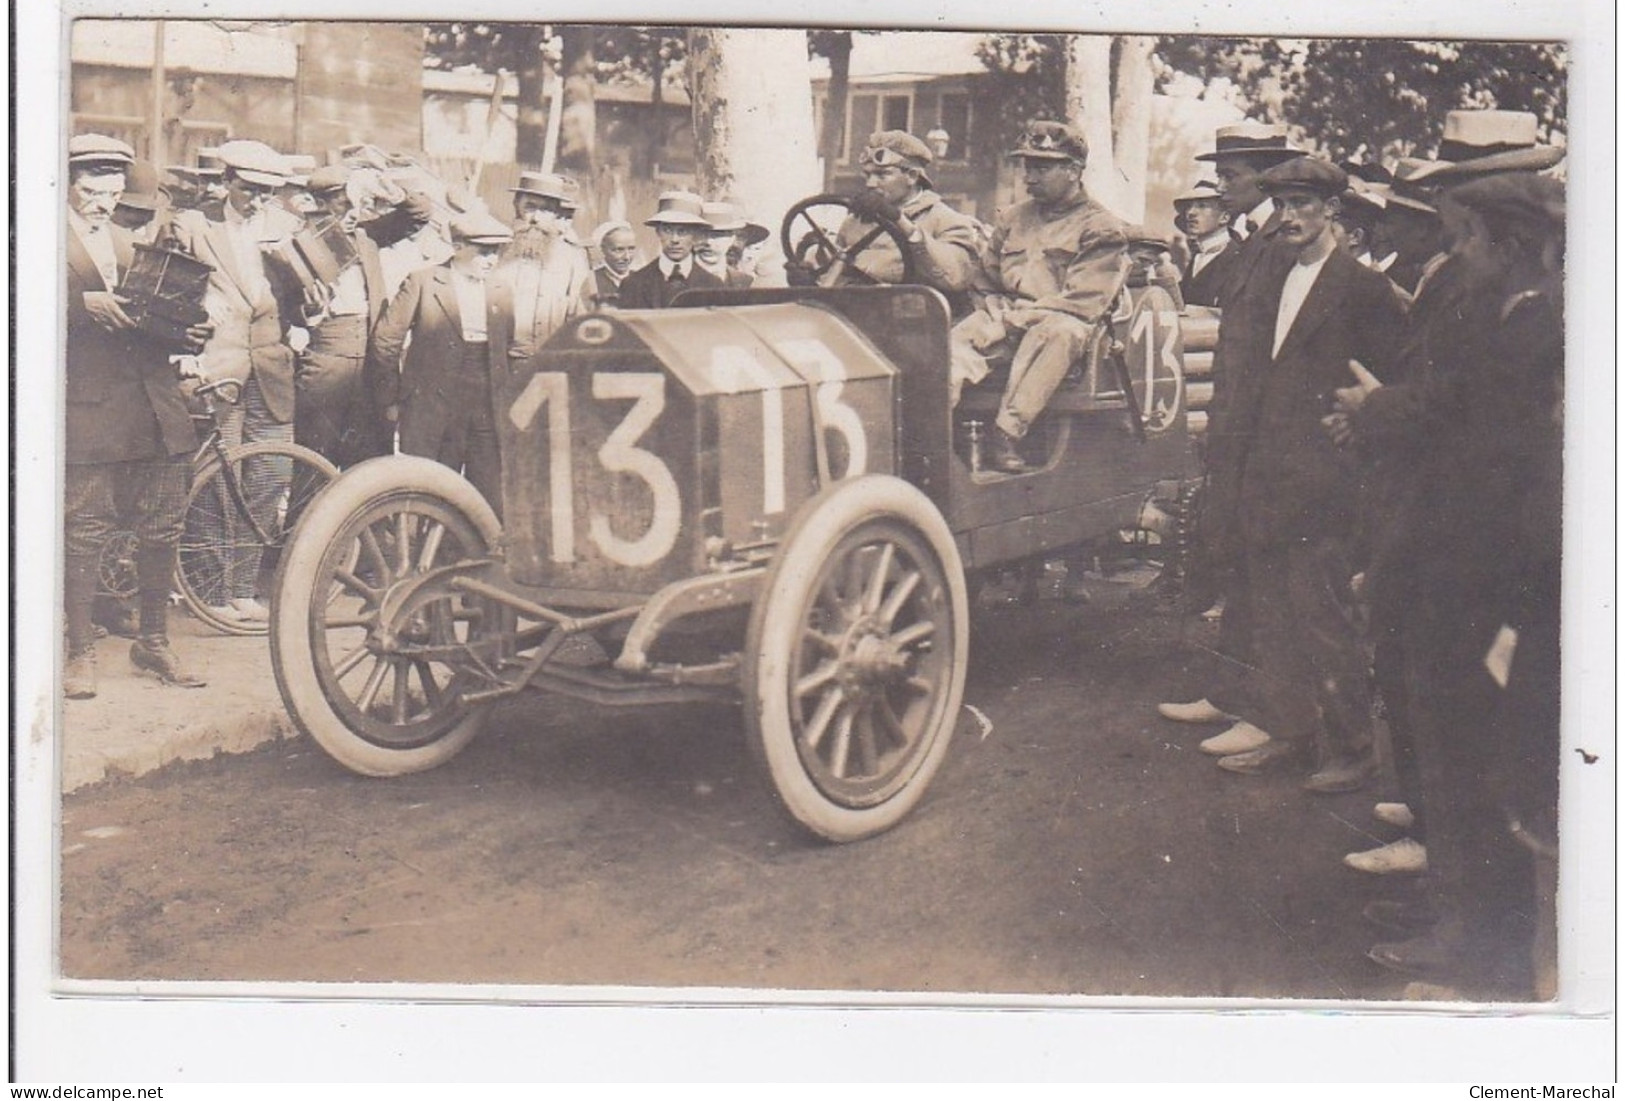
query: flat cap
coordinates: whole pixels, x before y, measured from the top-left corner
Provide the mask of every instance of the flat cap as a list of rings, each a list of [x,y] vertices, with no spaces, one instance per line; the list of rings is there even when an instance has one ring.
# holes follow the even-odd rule
[[[562,175],[530,171],[522,171],[517,186],[508,189],[516,194],[528,194],[555,200],[566,208],[573,211],[579,207],[580,190],[575,180]]]
[[[134,150],[128,143],[110,136],[92,133],[72,136],[68,144],[68,162],[70,166],[96,163],[126,167],[134,163]]]
[[[215,150],[223,165],[248,182],[274,187],[288,183],[294,174],[286,158],[265,143],[249,139],[238,139],[223,143]]]
[[[351,169],[341,164],[331,164],[318,167],[308,175],[307,188],[313,193],[318,194],[340,190],[346,187],[351,175]]]
[[[919,172],[923,183],[931,187],[928,171],[935,158],[931,148],[923,141],[904,131],[898,130],[889,130],[872,133],[860,157],[860,166],[865,168],[898,165],[912,168]]]
[[[1088,157],[1088,142],[1080,130],[1063,122],[1051,120],[1033,120],[1026,124],[1018,146],[1007,155],[1011,157],[1041,159],[1068,160],[1081,164],[1086,162]]]
[[[1135,224],[1125,227],[1125,236],[1130,247],[1137,246],[1143,246],[1166,250],[1171,246],[1168,237],[1153,230],[1142,224]]]
[[[1295,156],[1267,169],[1260,175],[1258,183],[1261,190],[1271,195],[1290,190],[1306,190],[1326,197],[1339,196],[1348,188],[1348,174],[1334,163],[1307,156]]]
[[[455,213],[449,221],[450,233],[455,241],[476,244],[506,244],[514,238],[510,227],[484,210],[472,209]]]

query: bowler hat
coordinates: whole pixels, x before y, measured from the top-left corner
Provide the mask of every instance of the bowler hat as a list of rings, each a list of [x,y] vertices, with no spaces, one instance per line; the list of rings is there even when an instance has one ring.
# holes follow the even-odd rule
[[[697,194],[681,190],[664,192],[658,198],[656,212],[644,221],[645,225],[673,225],[709,228],[711,223],[704,216],[704,199]]]
[[[134,163],[134,150],[129,144],[119,139],[104,135],[91,133],[76,135],[68,140],[68,165],[73,166],[92,164],[105,164],[109,166],[127,167]]]
[[[1267,194],[1272,195],[1291,190],[1305,190],[1327,198],[1341,195],[1348,188],[1348,175],[1344,170],[1330,162],[1307,156],[1297,156],[1266,169],[1259,177],[1258,186]]]
[[[473,209],[460,212],[452,216],[449,222],[449,228],[454,241],[476,244],[506,244],[514,238],[510,227],[483,210]]]
[[[572,211],[578,209],[580,204],[580,188],[572,178],[556,174],[522,170],[517,185],[508,189],[517,194],[528,194],[555,200],[567,209]]]
[[[1274,163],[1304,155],[1302,151],[1289,144],[1286,128],[1282,125],[1264,123],[1249,120],[1218,128],[1215,135],[1215,148],[1213,152],[1200,154],[1194,158],[1199,161],[1215,162],[1222,158],[1244,158],[1255,163]]]
[[[1081,131],[1065,123],[1052,120],[1033,120],[1026,124],[1019,145],[1007,155],[1011,157],[1033,159],[1068,160],[1080,164],[1086,163],[1088,156],[1088,143]]]
[[[238,139],[223,143],[216,151],[224,166],[249,183],[277,187],[289,183],[294,174],[286,158],[264,143],[249,139]]]

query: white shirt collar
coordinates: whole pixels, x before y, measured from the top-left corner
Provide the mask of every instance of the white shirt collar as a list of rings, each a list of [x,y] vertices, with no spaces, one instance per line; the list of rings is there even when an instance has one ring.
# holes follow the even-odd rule
[[[683,277],[687,278],[691,276],[695,260],[691,254],[680,262],[674,262],[663,254],[658,257],[659,270],[664,278],[670,278],[674,268],[680,270]]]

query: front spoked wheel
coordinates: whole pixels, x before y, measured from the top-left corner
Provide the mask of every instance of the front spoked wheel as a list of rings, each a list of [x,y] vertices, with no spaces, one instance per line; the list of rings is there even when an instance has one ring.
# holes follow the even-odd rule
[[[895,826],[921,798],[946,753],[962,700],[967,659],[968,609],[963,573],[951,535],[937,510],[916,488],[890,476],[867,476],[838,484],[810,501],[786,538],[752,614],[744,668],[752,747],[783,809],[803,828],[827,840],[851,842]]]
[[[394,457],[363,463],[341,477],[313,507],[284,558],[276,581],[271,634],[273,665],[285,704],[300,726],[342,765],[367,775],[390,776],[436,767],[459,752],[477,733],[489,705],[467,703],[464,692],[496,684],[508,615],[498,604],[453,588],[444,568],[487,556],[500,531],[494,515],[475,489],[449,469],[428,460]]]

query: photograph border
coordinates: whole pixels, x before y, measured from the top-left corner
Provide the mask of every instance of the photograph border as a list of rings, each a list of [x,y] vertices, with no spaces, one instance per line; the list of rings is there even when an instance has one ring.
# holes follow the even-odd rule
[[[935,996],[738,990],[523,987],[301,984],[93,983],[56,980],[58,775],[57,590],[60,583],[60,371],[60,279],[34,278],[12,282],[13,652],[10,918],[14,1079],[70,1081],[473,1080],[539,1079],[1176,1080],[1613,1080],[1617,945],[1617,766],[1614,739],[1614,334],[1615,12],[1599,0],[1552,12],[1517,3],[1378,3],[1334,19],[1294,17],[1269,2],[1037,4],[987,20],[987,3],[861,4],[844,1],[820,5],[817,25],[956,30],[1167,31],[1172,25],[1202,34],[1563,39],[1570,43],[1569,189],[1572,220],[1586,229],[1569,237],[1564,613],[1565,667],[1563,750],[1601,753],[1593,784],[1563,796],[1559,963],[1565,991],[1554,1006],[1450,1006],[1322,1001]],[[68,21],[79,16],[200,17],[201,4],[81,2],[13,8],[13,275],[59,270]],[[443,20],[445,4],[395,3],[382,12],[350,1],[209,4],[213,18]],[[674,22],[671,7],[610,1],[548,6],[549,22]],[[760,5],[683,4],[683,23],[808,26],[760,19]],[[463,4],[459,18],[536,18],[516,4]],[[450,1027],[459,1038],[455,1063],[432,1040]],[[805,1052],[832,1050],[842,1058],[810,1067]]]

